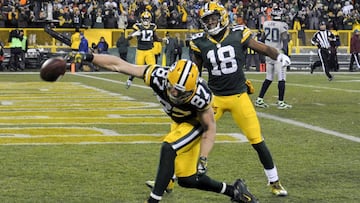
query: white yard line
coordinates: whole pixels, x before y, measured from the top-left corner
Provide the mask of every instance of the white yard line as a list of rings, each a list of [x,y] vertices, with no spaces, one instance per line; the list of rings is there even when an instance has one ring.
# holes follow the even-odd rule
[[[276,116],[264,113],[258,112],[257,113],[259,117],[261,117],[269,119],[278,121],[289,124],[304,128],[319,132],[326,134],[331,135],[348,140],[355,142],[360,142],[360,138],[345,134],[335,131],[330,130],[316,126],[293,120]]]
[[[330,130],[316,126],[297,121],[276,116],[264,113],[258,112],[258,115],[261,117],[270,119],[297,126],[326,134],[331,135],[348,140],[355,142],[360,142],[360,138],[335,131]],[[360,92],[360,90],[346,90],[338,88],[321,87],[317,86],[290,83],[287,85],[305,87],[321,89],[328,89],[340,91],[355,92]],[[88,77],[95,79],[104,80],[110,82],[119,83],[124,84],[124,83],[116,81],[109,79],[100,78],[95,76],[83,75],[78,75]],[[148,88],[147,86],[141,85],[136,85],[136,87],[144,88]]]
[[[301,122],[290,119],[284,118],[269,114],[260,112],[258,112],[259,117],[265,118],[293,125],[311,130],[330,135],[351,141],[360,143],[360,138],[342,133],[336,131],[330,130],[316,126]],[[104,81],[119,84],[126,84],[123,82],[118,81],[99,77],[95,76],[102,73],[93,74],[89,75],[90,74],[83,74],[79,73],[81,74],[73,74],[80,77],[85,77]],[[339,91],[356,92],[360,92],[359,90],[348,90],[337,88],[321,87],[317,86],[300,84],[288,83],[288,85],[306,87],[320,89],[329,89]],[[146,89],[150,89],[148,86],[142,85],[133,84],[132,86],[141,88]],[[110,73],[108,72],[103,72],[106,73]],[[34,73],[29,73],[32,74]],[[256,81],[258,80],[253,80]],[[103,144],[105,143],[100,143]]]

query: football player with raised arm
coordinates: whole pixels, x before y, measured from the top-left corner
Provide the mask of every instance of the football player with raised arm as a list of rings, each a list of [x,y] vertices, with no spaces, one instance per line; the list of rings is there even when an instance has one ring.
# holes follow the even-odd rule
[[[282,65],[282,63],[269,57],[266,57],[266,77],[262,84],[258,97],[255,102],[255,107],[266,108],[270,106],[264,102],[264,97],[268,89],[272,83],[276,72],[277,73],[278,85],[278,94],[277,109],[289,109],[293,106],[288,104],[284,101],[285,90],[286,76],[287,67]],[[282,11],[278,8],[277,4],[274,4],[271,14],[273,20],[264,22],[263,27],[265,34],[265,44],[275,48],[282,53],[287,53],[288,45],[288,26],[286,22],[282,22]]]
[[[213,107],[215,115],[215,119],[219,120],[225,112],[230,112],[236,124],[242,131],[256,151],[261,162],[268,180],[272,194],[279,196],[286,196],[288,193],[280,183],[277,169],[275,165],[271,153],[266,145],[262,135],[259,121],[253,104],[247,92],[246,79],[243,71],[246,49],[250,48],[279,62],[284,66],[290,65],[290,57],[278,52],[278,50],[252,38],[252,33],[250,29],[243,25],[229,26],[229,17],[226,9],[221,5],[215,2],[211,2],[205,4],[200,10],[200,20],[204,28],[204,32],[194,34],[190,43],[191,50],[193,51],[193,61],[197,64],[200,69],[206,68],[209,74],[208,83],[209,87],[214,95]],[[238,156],[243,156],[239,153]]]
[[[140,19],[141,17],[141,22],[133,24],[133,29],[134,31],[128,36],[128,40],[130,40],[134,37],[137,37],[137,47],[136,51],[135,64],[140,65],[152,65],[156,64],[156,60],[154,51],[153,50],[154,44],[154,40],[157,41],[163,41],[156,35],[156,31],[157,27],[156,24],[152,23],[152,16],[150,12],[146,10],[141,14]],[[126,83],[126,88],[130,87],[134,78],[133,76],[129,76],[129,77]]]
[[[223,194],[230,197],[232,201],[239,202],[246,202],[257,203],[256,199],[247,189],[247,187],[241,179],[237,179],[233,185],[228,184],[214,180],[206,175],[208,161],[208,156],[214,144],[216,132],[216,126],[214,117],[214,113],[211,107],[213,96],[205,81],[199,77],[199,71],[197,66],[192,61],[184,59],[179,60],[169,67],[162,67],[158,65],[137,65],[129,63],[116,56],[97,54],[81,54],[79,53],[75,55],[75,60],[85,60],[107,69],[140,78],[156,93],[158,101],[162,105],[163,109],[172,120],[171,129],[169,133],[164,137],[161,148],[160,157],[155,183],[149,197],[145,202],[152,203],[160,201],[167,186],[173,175],[175,174],[180,186],[219,193]]]

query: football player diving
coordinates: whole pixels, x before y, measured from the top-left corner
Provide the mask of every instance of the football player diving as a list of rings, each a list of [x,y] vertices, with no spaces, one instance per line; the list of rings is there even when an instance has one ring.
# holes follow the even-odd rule
[[[156,24],[152,23],[152,16],[150,12],[146,10],[141,14],[140,19],[141,17],[141,22],[133,24],[133,29],[134,31],[128,36],[128,40],[130,40],[134,37],[137,37],[137,47],[136,51],[135,64],[140,65],[152,65],[156,64],[156,60],[154,50],[153,52],[154,43],[153,45],[154,40],[157,41],[163,41],[156,35],[156,31],[157,27]],[[134,78],[133,76],[129,76],[129,77],[126,83],[126,88],[130,87]]]
[[[289,57],[281,53],[276,49],[256,40],[252,38],[252,33],[250,29],[243,25],[229,26],[229,17],[225,8],[220,4],[213,2],[205,4],[200,11],[200,19],[205,32],[194,34],[190,43],[190,47],[194,54],[192,60],[196,63],[200,70],[204,67],[207,68],[209,74],[208,83],[209,87],[214,95],[213,109],[215,114],[215,119],[219,120],[225,112],[230,112],[236,124],[241,130],[257,153],[267,178],[272,193],[277,196],[286,196],[288,193],[280,183],[277,169],[275,165],[271,154],[262,135],[259,120],[252,102],[247,93],[247,88],[245,83],[246,79],[242,68],[244,67],[246,49],[250,48],[281,63],[282,66],[288,66],[291,62]]]
[[[112,71],[122,73],[143,79],[146,85],[150,86],[153,91],[157,93],[157,98],[163,109],[172,120],[171,129],[169,133],[164,137],[161,148],[159,165],[154,187],[151,192],[149,197],[145,202],[151,203],[160,201],[167,186],[171,178],[175,173],[179,185],[188,188],[194,188],[205,191],[210,191],[223,194],[230,197],[232,201],[239,202],[257,202],[256,198],[247,190],[247,187],[241,179],[237,179],[233,185],[228,184],[214,180],[206,175],[208,162],[207,158],[214,144],[216,131],[216,126],[214,117],[214,113],[211,107],[212,99],[212,94],[205,81],[199,77],[199,72],[198,68],[192,61],[184,59],[179,60],[169,67],[162,67],[158,65],[137,65],[129,63],[116,56],[99,54],[85,54],[77,53],[73,58],[90,62]]]

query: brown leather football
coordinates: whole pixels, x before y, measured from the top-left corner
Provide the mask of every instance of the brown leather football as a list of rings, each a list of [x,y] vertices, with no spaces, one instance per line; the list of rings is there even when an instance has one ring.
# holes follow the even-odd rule
[[[66,62],[63,58],[59,57],[54,57],[46,60],[42,65],[40,71],[40,76],[44,81],[53,82],[57,81],[59,79],[65,74],[66,70]]]

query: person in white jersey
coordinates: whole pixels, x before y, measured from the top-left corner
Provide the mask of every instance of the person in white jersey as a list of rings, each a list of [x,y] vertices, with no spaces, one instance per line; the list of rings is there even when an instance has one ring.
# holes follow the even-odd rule
[[[255,102],[255,107],[266,108],[270,106],[264,102],[264,97],[273,80],[276,72],[278,77],[278,94],[277,109],[289,109],[293,106],[288,104],[284,101],[285,90],[286,74],[287,67],[282,65],[281,63],[274,60],[269,57],[266,57],[266,77],[263,83],[259,94]],[[263,29],[265,33],[265,44],[275,48],[281,53],[287,54],[287,46],[289,34],[288,33],[288,26],[286,22],[282,22],[282,11],[274,6],[271,14],[273,19],[270,21],[265,21],[263,25]]]

